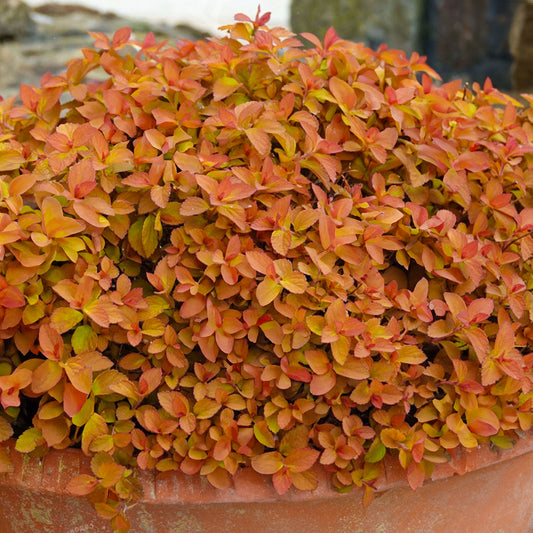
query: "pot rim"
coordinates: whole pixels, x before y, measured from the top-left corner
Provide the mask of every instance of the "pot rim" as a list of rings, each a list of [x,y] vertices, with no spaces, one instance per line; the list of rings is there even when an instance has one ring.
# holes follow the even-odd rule
[[[333,488],[330,475],[325,468],[317,467],[318,487],[312,491],[301,491],[291,488],[285,495],[279,495],[274,489],[270,477],[256,473],[251,467],[239,469],[233,479],[233,487],[228,489],[216,489],[201,475],[186,475],[179,471],[163,472],[137,470],[137,477],[143,489],[143,495],[137,502],[155,504],[174,503],[193,504],[270,501],[302,501],[338,498],[361,493],[362,489],[356,487],[347,493],[340,493]],[[43,458],[34,458],[15,450],[15,439],[10,439],[3,444],[13,463],[11,471],[0,476],[0,484],[36,492],[51,492],[73,497],[65,488],[68,483],[76,474],[92,474],[90,467],[91,458],[78,449],[68,448],[60,450],[52,448]],[[451,458],[448,463],[436,464],[430,481],[447,478],[487,467],[533,451],[533,430],[519,437],[511,449],[494,448],[486,443],[473,449],[458,448],[450,451]],[[397,487],[408,487],[405,471],[394,458],[385,458],[385,477],[376,487],[378,493]]]

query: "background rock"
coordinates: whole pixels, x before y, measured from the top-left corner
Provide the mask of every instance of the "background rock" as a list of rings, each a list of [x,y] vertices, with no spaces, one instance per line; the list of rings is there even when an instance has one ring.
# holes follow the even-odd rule
[[[400,48],[408,52],[419,50],[421,31],[420,24],[423,4],[423,0],[334,0],[322,1],[310,0],[292,0],[291,7],[291,27],[294,32],[312,32],[322,37],[331,25],[342,38],[365,43],[372,48],[376,48],[383,43],[387,43],[390,48]]]
[[[477,81],[482,83],[488,75],[496,87],[506,90],[511,89],[511,76],[512,58],[509,48],[509,34],[514,14],[519,4],[519,0],[426,0],[426,14],[425,33],[423,41],[423,53],[428,56],[429,63],[446,79],[459,77],[466,81]]]
[[[416,51],[428,57],[428,62],[446,80],[460,77],[466,82],[478,81],[482,83],[488,75],[496,87],[510,91],[512,58],[509,49],[508,38],[513,16],[520,0],[330,0],[324,3],[313,0],[292,0],[291,11],[291,25],[294,32],[310,31],[323,36],[328,27],[333,26],[341,37],[363,42],[375,50],[382,42],[393,48],[399,48],[409,52]],[[533,27],[530,22],[529,31]]]
[[[31,18],[31,12],[29,7],[23,2],[19,0],[0,0],[0,41],[18,38],[33,31],[34,24]]]
[[[513,85],[516,91],[533,91],[533,2],[522,2],[516,11],[510,34],[510,47],[514,59],[512,74]]]
[[[29,35],[21,36],[16,40],[0,40],[0,94],[3,98],[18,94],[20,83],[39,86],[41,77],[48,71],[55,75],[66,70],[66,63],[73,58],[81,56],[81,48],[92,47],[94,40],[87,32],[98,31],[111,35],[119,28],[127,26],[131,27],[135,38],[142,40],[149,31],[153,31],[158,40],[198,39],[205,38],[207,34],[182,25],[176,27],[164,24],[146,23],[137,19],[119,17],[111,13],[102,13],[85,7],[73,5],[47,4],[30,11],[33,32]]]

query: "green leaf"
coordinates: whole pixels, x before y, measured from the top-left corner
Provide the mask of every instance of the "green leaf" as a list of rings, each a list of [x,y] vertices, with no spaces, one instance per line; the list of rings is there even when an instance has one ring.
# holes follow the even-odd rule
[[[77,354],[88,351],[92,351],[96,350],[98,343],[98,336],[94,330],[90,326],[86,325],[83,325],[76,328],[72,336],[71,340],[71,344],[74,351]]]
[[[94,406],[95,400],[93,395],[91,394],[87,399],[83,405],[79,412],[72,416],[72,423],[79,427],[84,425],[89,419],[94,412]]]
[[[153,254],[157,247],[159,243],[159,232],[157,232],[155,228],[156,218],[155,216],[150,214],[146,218],[143,224],[141,237],[144,254],[140,254],[147,258],[149,258]]]
[[[275,439],[273,433],[269,429],[266,420],[262,420],[254,424],[254,434],[256,438],[260,443],[269,448],[275,448]]]
[[[50,321],[51,326],[59,333],[62,334],[71,329],[82,320],[84,314],[79,311],[68,307],[62,307],[56,309],[52,314]]]
[[[140,255],[144,257],[144,249],[142,241],[142,236],[144,220],[142,217],[133,223],[130,227],[128,231],[128,240],[135,251]]]
[[[382,460],[385,455],[386,451],[385,447],[379,438],[376,438],[370,447],[364,458],[365,462],[370,463],[376,463]]]

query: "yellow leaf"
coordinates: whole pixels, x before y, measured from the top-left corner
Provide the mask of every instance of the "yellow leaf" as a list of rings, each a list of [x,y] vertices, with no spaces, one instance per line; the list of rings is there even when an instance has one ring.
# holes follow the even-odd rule
[[[193,412],[198,419],[208,419],[214,416],[220,409],[221,405],[217,402],[208,398],[204,398],[196,403],[193,407]]]
[[[141,240],[144,253],[142,255],[147,258],[148,258],[153,254],[157,247],[159,243],[159,237],[158,233],[155,228],[155,217],[152,215],[148,215],[144,221],[142,229]]]
[[[419,348],[415,346],[405,345],[398,349],[398,355],[399,353],[398,361],[402,363],[413,364],[421,364],[426,360],[426,356],[423,351]]]
[[[82,437],[81,444],[83,452],[89,456],[90,446],[93,440],[104,435],[108,435],[108,428],[107,424],[102,416],[96,413],[93,413],[85,425],[82,433]]]
[[[281,286],[290,292],[296,294],[302,294],[307,290],[308,284],[305,277],[302,273],[298,272],[291,272],[281,278],[280,283]]]
[[[263,281],[260,282],[256,289],[256,297],[258,302],[260,306],[265,306],[275,300],[282,290],[282,286],[275,282],[276,281],[269,277],[265,277]]]
[[[13,149],[0,149],[0,172],[14,170],[18,169],[25,161],[25,159],[22,154],[17,151]]]
[[[253,457],[251,461],[252,468],[257,472],[261,474],[268,475],[273,474],[279,471],[283,466],[283,458],[279,452],[268,452],[263,454],[259,455]]]

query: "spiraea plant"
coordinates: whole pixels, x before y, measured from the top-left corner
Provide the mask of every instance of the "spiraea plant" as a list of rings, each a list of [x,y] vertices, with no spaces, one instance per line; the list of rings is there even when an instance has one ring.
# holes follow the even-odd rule
[[[331,29],[323,41],[304,33],[310,47],[286,29],[267,27],[268,13],[253,20],[239,14],[225,37],[195,42],[157,43],[152,34],[137,42],[125,28],[111,38],[95,32],[95,46],[70,62],[63,76],[44,76],[40,88],[22,85],[19,98],[0,101],[0,439],[16,439],[16,450],[40,457],[50,448],[78,447],[92,458],[93,475],[80,475],[69,483],[71,493],[86,495],[118,531],[128,529],[125,502],[140,495],[135,473],[139,468],[199,475],[220,489],[231,487],[233,474],[246,467],[271,477],[276,491],[315,489],[318,469],[325,469],[340,492],[358,485],[369,503],[386,459],[400,462],[413,489],[421,485],[436,463],[446,462],[456,449],[487,443],[506,448],[533,426],[533,272],[533,111],[487,83],[466,88],[458,80],[443,84],[422,57],[383,47],[376,51],[339,38]],[[89,81],[95,68],[107,72],[106,81]],[[0,448],[1,470],[9,470],[9,453]]]

